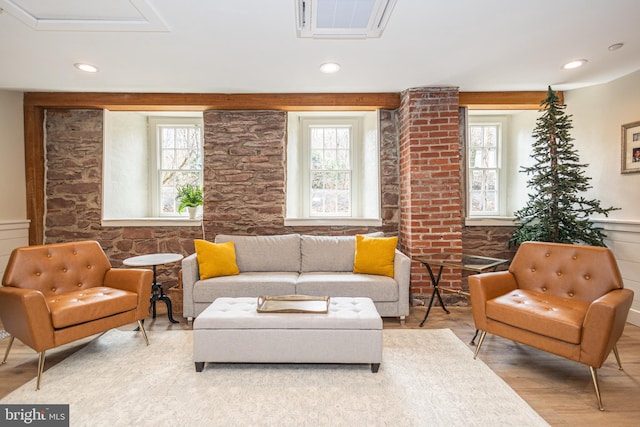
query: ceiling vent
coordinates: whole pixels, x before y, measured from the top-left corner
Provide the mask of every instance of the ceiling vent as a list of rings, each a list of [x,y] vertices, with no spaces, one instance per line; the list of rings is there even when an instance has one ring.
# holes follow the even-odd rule
[[[296,0],[297,28],[299,37],[318,38],[376,38],[381,36],[387,23],[395,4],[397,0]]]
[[[154,9],[149,0],[111,0],[107,1],[63,0],[50,1],[34,0],[0,0],[0,9],[15,17],[33,29],[39,31],[168,31],[168,27]]]

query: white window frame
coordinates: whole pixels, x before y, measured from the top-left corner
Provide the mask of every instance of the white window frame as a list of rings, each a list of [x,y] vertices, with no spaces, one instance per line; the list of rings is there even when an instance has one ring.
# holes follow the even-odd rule
[[[380,197],[379,144],[378,114],[371,112],[297,112],[288,114],[287,169],[287,200],[285,226],[308,225],[349,225],[378,226],[382,225]],[[311,126],[326,127],[350,127],[352,132],[351,149],[351,212],[350,216],[330,215],[312,216],[310,212],[311,176],[311,153],[309,141],[309,130]]]
[[[199,118],[151,116],[149,120],[148,130],[149,134],[150,149],[151,157],[150,155],[149,179],[151,191],[149,192],[150,198],[149,204],[152,217],[182,217],[187,215],[186,211],[184,214],[172,213],[163,213],[161,209],[161,181],[160,176],[162,171],[161,166],[161,157],[162,153],[160,137],[160,132],[163,127],[192,127],[200,129],[200,139],[199,144],[200,158],[203,159],[203,121]],[[198,185],[203,186],[203,168],[198,170],[194,169],[190,171],[199,174]]]
[[[502,219],[506,219],[507,201],[508,190],[506,161],[507,157],[507,143],[505,142],[508,134],[508,116],[476,116],[470,115],[468,121],[465,168],[467,185],[466,197],[467,203],[467,223],[471,223],[475,220],[481,220],[485,223],[476,225],[498,225]],[[497,185],[498,188],[497,195],[496,211],[483,213],[471,213],[471,180],[472,178],[470,160],[470,153],[471,147],[469,134],[471,126],[496,126],[497,128]],[[489,223],[492,218],[496,224]]]

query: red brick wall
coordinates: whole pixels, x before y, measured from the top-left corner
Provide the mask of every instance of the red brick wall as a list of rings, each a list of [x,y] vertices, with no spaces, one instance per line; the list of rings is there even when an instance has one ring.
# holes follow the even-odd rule
[[[400,160],[400,242],[401,250],[411,257],[426,257],[432,253],[444,251],[462,252],[462,214],[459,129],[458,124],[458,89],[449,87],[407,89],[401,95],[401,105],[398,113]],[[413,262],[411,278],[413,295],[430,293],[431,282],[426,268],[417,262]],[[460,288],[461,274],[460,270],[445,270],[440,284],[444,287]]]

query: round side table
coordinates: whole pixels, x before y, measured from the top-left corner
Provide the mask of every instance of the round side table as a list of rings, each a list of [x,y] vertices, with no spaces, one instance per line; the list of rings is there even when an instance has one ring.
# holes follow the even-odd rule
[[[158,300],[162,301],[167,305],[168,317],[171,323],[180,323],[172,317],[172,306],[170,298],[164,291],[160,283],[157,283],[156,266],[176,262],[183,259],[183,255],[174,253],[156,253],[145,255],[137,256],[125,259],[123,262],[124,265],[134,267],[139,267],[152,266],[153,272],[152,294],[150,301],[152,309],[152,315],[155,320],[156,316],[156,303]]]

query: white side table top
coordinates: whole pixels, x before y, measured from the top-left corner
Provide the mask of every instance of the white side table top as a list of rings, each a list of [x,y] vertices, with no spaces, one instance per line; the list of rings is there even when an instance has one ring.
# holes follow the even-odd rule
[[[157,253],[145,255],[137,256],[125,259],[123,262],[124,265],[137,267],[150,266],[165,264],[182,260],[184,258],[183,255],[174,253]]]

